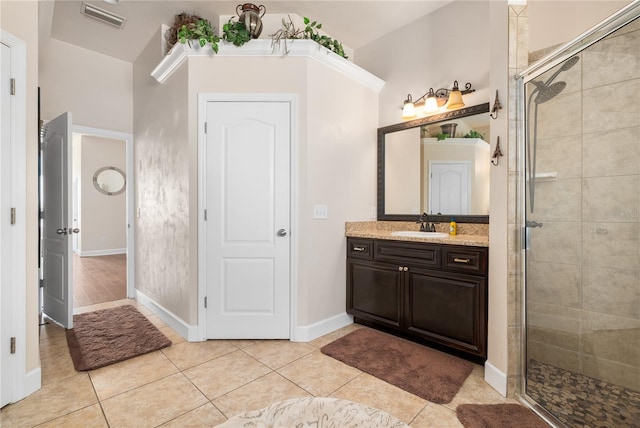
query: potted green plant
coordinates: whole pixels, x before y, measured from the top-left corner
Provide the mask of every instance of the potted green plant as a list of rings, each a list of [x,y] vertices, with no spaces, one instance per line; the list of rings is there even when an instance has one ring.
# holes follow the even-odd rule
[[[168,50],[172,48],[174,44],[178,42],[192,46],[192,43],[195,39],[200,47],[204,47],[209,42],[213,51],[218,53],[218,43],[220,39],[216,34],[215,29],[209,21],[197,15],[184,12],[176,15],[175,14],[174,23],[165,34]]]
[[[222,38],[226,41],[231,43],[238,47],[243,45],[251,39],[250,33],[242,22],[234,20],[232,17],[227,23],[223,25],[223,34]]]

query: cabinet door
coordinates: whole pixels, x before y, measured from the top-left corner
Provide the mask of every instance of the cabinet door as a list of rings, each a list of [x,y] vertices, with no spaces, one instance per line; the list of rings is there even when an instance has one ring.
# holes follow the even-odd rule
[[[347,312],[361,319],[383,324],[388,327],[396,329],[400,327],[402,316],[403,289],[402,285],[403,273],[396,265],[348,259],[347,272]]]
[[[486,282],[484,278],[452,274],[443,275],[433,272],[411,269],[405,273],[406,277],[407,296],[406,303],[406,316],[407,328],[410,333],[416,336],[441,343],[480,356],[486,356]]]

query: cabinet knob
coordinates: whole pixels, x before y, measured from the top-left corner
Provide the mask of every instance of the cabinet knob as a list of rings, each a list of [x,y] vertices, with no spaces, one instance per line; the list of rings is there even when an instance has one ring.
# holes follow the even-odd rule
[[[403,271],[403,267],[401,266],[399,266],[398,269],[399,271]]]
[[[407,267],[403,267],[403,271],[406,272],[410,269]]]

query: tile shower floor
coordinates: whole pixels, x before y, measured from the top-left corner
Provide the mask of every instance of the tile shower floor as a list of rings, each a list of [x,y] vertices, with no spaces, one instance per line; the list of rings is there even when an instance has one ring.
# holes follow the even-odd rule
[[[542,363],[531,359],[528,368],[527,375],[528,383],[527,392],[534,400],[545,408],[550,410],[556,417],[568,427],[640,428],[640,392],[634,391],[583,375]]]
[[[222,340],[193,343],[186,342],[169,327],[135,301],[127,299],[75,309],[77,313],[132,303],[174,342],[170,347],[110,366],[88,372],[76,372],[71,361],[63,328],[51,323],[41,326],[40,352],[42,373],[42,389],[17,403],[9,405],[0,410],[0,427],[213,427],[238,413],[264,407],[271,403],[295,397],[328,396],[359,402],[381,409],[392,414],[415,428],[462,427],[455,415],[456,406],[463,403],[493,404],[516,401],[501,396],[483,380],[483,366],[477,365],[451,403],[439,405],[427,401],[322,354],[319,348],[358,328],[365,328],[355,324],[307,343],[297,343],[281,340]]]

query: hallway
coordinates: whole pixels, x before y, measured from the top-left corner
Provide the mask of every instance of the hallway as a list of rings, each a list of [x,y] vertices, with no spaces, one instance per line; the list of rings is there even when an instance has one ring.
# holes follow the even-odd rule
[[[126,298],[126,254],[88,257],[80,257],[74,253],[73,258],[73,307],[75,308],[120,300]]]

